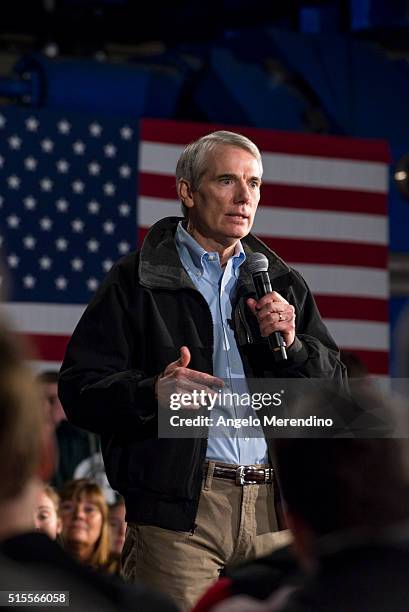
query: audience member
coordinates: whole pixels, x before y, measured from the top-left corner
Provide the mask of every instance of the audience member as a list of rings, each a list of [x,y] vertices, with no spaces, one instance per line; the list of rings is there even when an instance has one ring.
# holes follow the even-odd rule
[[[107,503],[113,503],[115,499],[115,494],[108,482],[101,453],[99,436],[93,433],[84,430],[73,425],[67,421],[66,416],[57,394],[58,371],[45,371],[38,375],[37,379],[41,386],[46,404],[46,408],[50,423],[55,432],[58,451],[57,467],[51,479],[52,483],[59,491],[67,481],[73,479],[88,478],[98,483],[103,490]]]
[[[166,598],[139,585],[135,587],[123,583],[115,576],[104,576],[77,563],[46,535],[34,530],[34,513],[43,485],[39,477],[49,478],[54,468],[49,435],[50,431],[45,419],[44,406],[39,390],[28,368],[24,366],[21,353],[10,333],[0,323],[0,463],[1,467],[0,494],[0,590],[13,591],[33,591],[62,592],[70,594],[69,606],[74,612],[95,611],[132,610],[136,609],[175,612],[175,607]]]
[[[108,515],[108,521],[110,537],[110,552],[108,565],[108,569],[111,573],[120,574],[121,570],[121,565],[120,560],[122,551],[125,541],[126,529],[127,525],[125,521],[125,503],[123,497],[119,496],[116,502],[109,506]]]
[[[94,482],[84,479],[68,481],[60,492],[61,499],[60,510],[62,522],[62,539],[64,548],[79,562],[102,570],[107,564],[109,552],[108,508],[101,488]]]
[[[34,525],[37,531],[44,533],[53,540],[57,539],[57,535],[61,533],[62,524],[59,514],[59,504],[60,502],[58,494],[52,486],[46,484],[40,491],[39,496],[34,515]]]

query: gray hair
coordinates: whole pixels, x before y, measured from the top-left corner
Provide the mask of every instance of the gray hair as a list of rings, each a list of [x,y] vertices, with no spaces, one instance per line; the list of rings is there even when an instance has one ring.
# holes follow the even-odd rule
[[[182,180],[187,181],[193,191],[197,190],[201,179],[206,170],[207,155],[211,152],[218,146],[223,145],[234,146],[248,151],[258,162],[261,174],[263,170],[260,150],[250,139],[238,133],[227,131],[216,131],[202,137],[186,146],[177,163],[176,170],[176,186]],[[185,218],[188,216],[188,210],[182,202],[182,211]]]

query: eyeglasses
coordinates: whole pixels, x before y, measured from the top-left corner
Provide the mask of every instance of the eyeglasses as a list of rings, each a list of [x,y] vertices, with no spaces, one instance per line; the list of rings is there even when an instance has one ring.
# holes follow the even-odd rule
[[[95,514],[100,511],[99,507],[95,504],[88,502],[77,502],[68,500],[61,503],[60,508],[60,514],[66,515],[74,513],[77,509],[81,509],[87,516],[91,516]]]

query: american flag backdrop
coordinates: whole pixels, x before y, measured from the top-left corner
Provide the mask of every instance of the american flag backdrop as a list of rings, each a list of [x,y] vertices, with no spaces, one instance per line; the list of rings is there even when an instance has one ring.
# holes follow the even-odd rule
[[[30,339],[38,354],[36,369],[59,368],[68,339],[86,304],[115,260],[136,247],[136,192],[138,141],[137,125],[127,121],[10,107],[2,107],[0,111],[0,236],[3,268],[7,270],[1,281],[9,300],[5,309],[16,328]]]
[[[203,134],[226,126],[154,120],[133,122],[9,108],[2,109],[0,116],[1,236],[4,260],[13,289],[6,307],[20,332],[30,336],[38,352],[37,368],[59,367],[66,343],[83,309],[113,261],[136,246],[137,227],[140,241],[152,223],[165,216],[180,215],[180,206],[176,199],[174,173],[177,159],[184,145]],[[262,149],[264,166],[262,196],[253,231],[290,264],[302,273],[311,287],[325,321],[340,346],[358,353],[373,374],[386,375],[388,371],[389,332],[388,317],[389,284],[387,267],[388,239],[387,207],[388,151],[385,142],[286,133],[240,127],[235,129],[250,137]]]

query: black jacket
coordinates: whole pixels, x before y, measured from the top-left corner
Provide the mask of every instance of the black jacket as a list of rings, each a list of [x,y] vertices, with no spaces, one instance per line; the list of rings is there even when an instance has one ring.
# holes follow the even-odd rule
[[[3,559],[11,561],[15,570],[15,575],[7,584],[0,582],[3,590],[23,591],[36,590],[69,592],[70,605],[69,609],[77,612],[92,611],[122,612],[126,611],[139,612],[177,612],[176,606],[164,595],[141,584],[127,584],[120,578],[79,564],[45,534],[37,532],[20,533],[0,542],[0,570],[3,569],[1,563]],[[50,608],[45,604],[41,609],[45,610]]]
[[[125,496],[128,520],[187,532],[193,528],[198,504],[207,444],[207,439],[166,439],[157,437],[157,403],[154,392],[155,378],[171,362],[177,359],[181,345],[189,346],[191,354],[190,368],[212,374],[213,330],[211,314],[205,299],[195,287],[181,263],[175,246],[174,235],[179,218],[166,218],[154,225],[145,239],[140,252],[128,255],[114,265],[82,317],[69,343],[60,374],[59,394],[66,413],[73,424],[100,434],[107,473],[111,486]],[[257,321],[246,306],[246,297],[254,296],[254,287],[245,262],[240,268],[236,301],[233,310],[232,322],[247,377],[325,377],[343,381],[344,369],[339,360],[338,350],[322,321],[305,280],[255,237],[249,234],[242,242],[247,255],[254,251],[265,253],[270,262],[269,273],[274,287],[295,307],[297,338],[288,352],[288,363],[280,367],[275,364],[267,343],[260,335]]]

